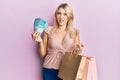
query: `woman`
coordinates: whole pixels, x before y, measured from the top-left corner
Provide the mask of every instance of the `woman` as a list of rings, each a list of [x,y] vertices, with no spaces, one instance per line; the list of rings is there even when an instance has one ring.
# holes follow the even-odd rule
[[[53,26],[46,26],[48,27],[44,30],[42,38],[41,38],[39,33],[36,31],[33,32],[32,35],[33,40],[38,42],[38,51],[41,57],[44,58],[43,67],[43,80],[61,80],[61,79],[57,77],[58,72],[59,68],[59,65],[61,61],[62,57],[66,51],[73,52],[76,54],[81,53],[82,50],[79,37],[79,31],[76,29],[72,27],[73,19],[74,19],[73,12],[69,5],[65,3],[61,4],[60,4],[57,9],[55,13],[55,18]]]

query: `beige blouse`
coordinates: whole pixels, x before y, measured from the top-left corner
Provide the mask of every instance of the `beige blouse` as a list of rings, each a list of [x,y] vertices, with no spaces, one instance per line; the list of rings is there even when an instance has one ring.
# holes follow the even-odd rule
[[[47,54],[44,59],[43,67],[46,68],[59,69],[59,65],[61,61],[63,54],[64,56],[65,51],[69,51],[73,50],[74,44],[74,43],[73,39],[70,38],[68,33],[66,33],[65,37],[62,44],[60,42],[59,36],[57,34],[51,33],[51,31],[52,27],[47,27],[45,30],[46,34],[47,32],[48,38],[48,43],[47,50]]]

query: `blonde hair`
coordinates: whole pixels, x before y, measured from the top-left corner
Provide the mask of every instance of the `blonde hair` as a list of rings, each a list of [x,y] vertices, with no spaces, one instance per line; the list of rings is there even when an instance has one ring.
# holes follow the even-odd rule
[[[57,32],[55,31],[59,28],[59,24],[58,26],[56,15],[57,15],[57,9],[58,11],[61,7],[62,8],[66,11],[68,20],[66,27],[66,30],[72,38],[73,34],[72,36],[73,32],[73,21],[74,17],[73,12],[70,6],[66,3],[61,3],[63,4],[60,4],[55,12],[55,17],[53,27],[52,32]]]

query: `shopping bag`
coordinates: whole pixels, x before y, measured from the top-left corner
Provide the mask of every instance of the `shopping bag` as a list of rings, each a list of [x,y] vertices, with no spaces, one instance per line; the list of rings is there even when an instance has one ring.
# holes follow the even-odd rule
[[[66,52],[64,56],[63,57],[62,62],[61,62],[59,71],[58,76],[59,77],[64,80],[83,80],[83,78],[85,74],[84,71],[85,73],[86,60],[87,58],[83,56],[71,53],[72,52]]]
[[[87,57],[88,68],[87,71],[87,76],[85,73],[86,77],[86,80],[98,80],[97,69],[96,63],[96,59],[93,57]]]

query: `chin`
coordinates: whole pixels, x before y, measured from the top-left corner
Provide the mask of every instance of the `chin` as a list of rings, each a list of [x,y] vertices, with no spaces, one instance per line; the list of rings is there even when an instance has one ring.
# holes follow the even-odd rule
[[[64,26],[66,24],[62,23],[59,23],[59,26]]]

